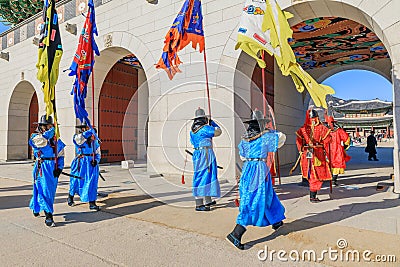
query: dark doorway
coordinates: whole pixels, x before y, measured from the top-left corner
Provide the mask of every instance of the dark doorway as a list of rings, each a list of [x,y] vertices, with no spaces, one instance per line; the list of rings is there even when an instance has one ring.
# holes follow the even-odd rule
[[[115,162],[137,158],[137,137],[138,115],[137,97],[133,98],[138,88],[138,70],[132,66],[118,62],[112,68],[107,75],[104,81],[100,92],[99,105],[99,135],[102,141],[102,162]],[[134,108],[126,112],[130,101],[134,101]],[[132,130],[124,131],[124,136],[122,134],[123,130],[128,128]],[[124,126],[124,116],[128,116],[125,120]],[[130,134],[125,134],[127,131]]]
[[[38,122],[38,117],[39,107],[38,100],[36,92],[32,96],[29,108],[29,115],[28,130],[29,128],[28,135],[28,140],[30,136],[34,131],[35,131],[37,126],[34,122]],[[31,147],[28,144],[28,153],[27,157],[28,159],[32,159],[33,158],[32,151]]]

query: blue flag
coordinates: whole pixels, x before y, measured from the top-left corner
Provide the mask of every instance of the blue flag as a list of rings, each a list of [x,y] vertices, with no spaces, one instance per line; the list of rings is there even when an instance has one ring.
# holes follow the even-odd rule
[[[95,19],[95,12],[93,0],[88,0],[88,7],[89,7],[84,26],[80,35],[79,42],[70,70],[69,76],[76,76],[71,94],[74,98],[74,107],[76,118],[78,118],[81,122],[86,121],[87,125],[91,128],[93,128],[88,117],[88,113],[86,109],[85,101],[87,94],[87,85],[89,81],[89,78],[93,70],[95,53],[98,57],[100,53],[94,38],[94,33],[97,37],[98,34]]]
[[[179,50],[180,51],[190,43],[192,43],[192,47],[196,50],[199,46],[199,52],[202,53],[205,46],[203,26],[203,19],[201,5],[201,0],[186,0],[165,37],[163,52],[159,61],[156,65],[157,69],[161,68],[167,72],[169,79],[173,79],[174,75],[180,71],[178,66],[182,63],[178,55]]]

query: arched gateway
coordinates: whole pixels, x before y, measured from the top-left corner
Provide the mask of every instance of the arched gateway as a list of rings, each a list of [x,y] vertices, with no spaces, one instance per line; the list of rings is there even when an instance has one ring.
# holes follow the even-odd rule
[[[313,70],[308,70],[317,80],[321,81],[338,72],[348,69],[366,69],[374,71],[391,80],[393,84],[394,98],[394,126],[395,136],[394,159],[395,181],[395,192],[400,193],[399,132],[399,124],[400,88],[400,54],[395,51],[399,51],[399,36],[393,33],[400,31],[400,18],[394,14],[393,10],[400,7],[399,1],[383,1],[378,3],[369,1],[339,1],[329,0],[325,1],[309,0],[298,1],[278,1],[282,9],[294,13],[294,18],[288,21],[292,27],[306,21],[321,18],[339,18],[339,20],[347,20],[364,26],[377,36],[386,50],[390,58],[385,58],[364,62],[351,62],[356,65],[349,64],[325,67]],[[298,94],[293,88],[292,83],[275,71],[274,83],[275,91],[275,97],[274,104],[277,123],[284,132],[293,133],[295,128],[302,123],[303,119],[298,117],[299,113],[304,113],[309,101],[309,97],[306,93],[294,99],[293,94]],[[222,55],[221,62],[230,62],[230,66],[236,64],[236,71],[229,74],[233,76],[228,81],[232,81],[236,96],[243,93],[243,89],[249,89],[251,82],[243,82],[243,77],[247,77],[247,81],[251,80],[251,76],[255,63],[252,59],[238,51],[233,52],[232,47],[236,41],[237,28],[232,33]],[[293,154],[294,148],[289,146],[294,144],[289,136],[288,146],[285,146],[283,154]],[[227,74],[223,67],[218,74],[219,80],[227,81]],[[287,121],[289,117],[296,118],[292,123]],[[292,162],[295,158],[286,160]]]
[[[34,130],[33,122],[37,121],[39,108],[36,93],[32,84],[27,81],[22,81],[17,84],[12,93],[8,109],[8,129],[7,140],[8,138],[7,147],[7,160],[21,160],[29,158],[29,155],[27,141],[33,128]]]

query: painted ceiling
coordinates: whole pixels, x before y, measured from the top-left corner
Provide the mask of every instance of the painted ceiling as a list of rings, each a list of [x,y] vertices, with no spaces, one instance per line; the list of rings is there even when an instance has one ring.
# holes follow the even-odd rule
[[[133,54],[130,54],[126,56],[119,60],[119,62],[133,67],[136,68],[142,69],[142,66],[140,62],[137,57]]]
[[[302,22],[292,27],[293,33],[293,39],[289,40],[291,46],[298,62],[305,69],[318,68],[339,65],[348,64],[385,58],[389,57],[388,53],[383,44],[376,35],[363,25],[348,19],[333,17],[321,17]]]

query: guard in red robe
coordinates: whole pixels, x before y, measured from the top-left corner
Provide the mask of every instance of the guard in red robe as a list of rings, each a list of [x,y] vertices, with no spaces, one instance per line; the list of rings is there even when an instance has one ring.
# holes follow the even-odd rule
[[[327,125],[331,131],[331,139],[328,150],[329,157],[333,183],[335,186],[339,186],[337,181],[339,174],[343,174],[346,167],[346,162],[352,158],[348,156],[345,150],[349,148],[350,142],[350,138],[346,131],[338,125],[332,116],[326,116],[325,121]]]
[[[317,198],[317,193],[321,188],[323,181],[333,179],[330,171],[327,151],[328,151],[330,139],[330,130],[320,122],[317,112],[311,109],[307,111],[305,123],[296,133],[297,137],[296,142],[297,147],[301,156],[300,163],[302,176],[308,180],[310,188],[310,201],[313,203],[317,203],[321,201]]]

